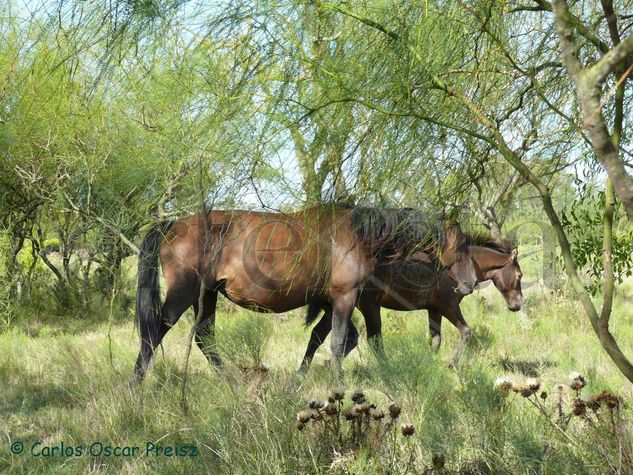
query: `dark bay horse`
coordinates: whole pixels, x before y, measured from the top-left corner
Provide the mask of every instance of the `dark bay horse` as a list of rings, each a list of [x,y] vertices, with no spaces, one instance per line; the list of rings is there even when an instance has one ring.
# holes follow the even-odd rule
[[[439,349],[441,342],[441,320],[443,315],[460,331],[461,339],[451,359],[451,364],[456,365],[466,344],[470,338],[472,333],[460,310],[460,303],[465,295],[458,290],[452,277],[446,271],[438,276],[430,261],[422,259],[411,259],[378,264],[361,290],[357,306],[365,318],[368,339],[373,337],[378,339],[376,347],[381,350],[380,338],[381,324],[380,307],[404,311],[428,309],[431,345],[435,352]],[[512,247],[508,242],[475,235],[471,240],[480,241],[477,245],[468,245],[469,251],[475,265],[478,283],[491,280],[504,297],[509,311],[519,311],[523,304],[521,285],[522,274],[517,258],[517,249]],[[315,352],[326,338],[330,330],[331,312],[329,305],[325,302],[314,299],[309,305],[306,317],[306,326],[317,319],[322,309],[326,313],[312,330],[306,353],[300,369],[305,370],[310,364]],[[346,354],[356,346],[358,333],[353,324],[350,322]]]
[[[331,205],[315,207],[294,213],[279,213],[244,211],[213,211],[158,225],[147,234],[140,249],[136,314],[142,342],[135,369],[138,379],[144,376],[156,348],[169,330],[189,307],[193,307],[197,316],[202,287],[202,314],[195,331],[195,341],[211,363],[219,364],[220,360],[214,349],[215,310],[218,292],[242,307],[262,312],[285,312],[305,305],[315,298],[327,303],[331,310],[330,327],[332,331],[331,345],[333,366],[337,370],[345,351],[349,322],[361,287],[377,264],[398,260],[417,252],[429,253],[431,260],[448,269],[462,291],[469,294],[475,286],[476,273],[467,250],[465,238],[458,225],[439,226],[413,209],[351,208]],[[167,297],[161,306],[158,268],[159,260],[165,277]]]

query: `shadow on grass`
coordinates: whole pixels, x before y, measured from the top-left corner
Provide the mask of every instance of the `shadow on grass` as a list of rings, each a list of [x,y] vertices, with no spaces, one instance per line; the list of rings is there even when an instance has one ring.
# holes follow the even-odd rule
[[[495,337],[493,333],[487,326],[481,325],[472,325],[472,336],[468,343],[469,350],[481,350],[486,349],[492,347],[495,340]]]
[[[55,336],[63,334],[74,335],[106,329],[111,325],[115,328],[135,324],[134,308],[125,310],[117,307],[111,309],[104,305],[85,309],[77,308],[68,309],[67,313],[62,315],[40,308],[24,306],[16,317],[5,327],[0,326],[0,332],[13,329],[19,330],[31,337],[48,336]],[[184,314],[189,316],[190,309]]]
[[[543,370],[557,366],[556,362],[549,360],[516,360],[508,358],[501,358],[496,361],[496,365],[504,369],[504,370],[522,374],[526,376],[533,377],[541,376]]]
[[[20,412],[31,414],[36,411],[45,407],[70,408],[77,405],[77,398],[67,389],[51,383],[43,384],[25,383],[9,391],[5,391],[2,397],[0,397],[0,419],[3,419],[5,415],[14,414]]]

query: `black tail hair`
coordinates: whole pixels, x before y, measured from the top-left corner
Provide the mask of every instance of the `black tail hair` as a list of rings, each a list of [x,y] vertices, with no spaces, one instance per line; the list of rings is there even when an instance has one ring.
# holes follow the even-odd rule
[[[151,353],[157,344],[160,337],[161,315],[159,263],[160,242],[173,225],[175,221],[167,221],[156,225],[146,235],[141,245],[139,258],[138,271],[136,305],[136,321],[139,329],[141,341],[141,351]]]
[[[307,327],[315,321],[319,316],[322,310],[326,310],[328,303],[317,299],[311,299],[308,304],[305,320],[305,326]]]

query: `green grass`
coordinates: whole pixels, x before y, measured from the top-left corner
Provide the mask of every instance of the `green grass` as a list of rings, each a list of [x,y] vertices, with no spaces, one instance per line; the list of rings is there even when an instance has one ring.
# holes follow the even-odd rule
[[[466,299],[462,307],[474,334],[458,369],[448,369],[447,362],[458,340],[458,332],[444,321],[442,349],[435,356],[427,346],[427,321],[422,312],[384,312],[386,361],[376,361],[363,337],[359,349],[344,361],[344,382],[337,381],[328,368],[329,350],[327,343],[320,349],[307,376],[296,373],[309,335],[302,325],[301,311],[280,315],[258,315],[244,311],[218,314],[218,340],[226,365],[220,373],[211,368],[195,346],[192,351],[187,384],[187,411],[182,407],[182,373],[191,319],[189,313],[168,335],[145,382],[139,386],[128,385],[139,345],[130,314],[108,319],[108,310],[64,317],[20,314],[0,336],[0,471],[16,473],[73,473],[99,470],[114,473],[385,473],[423,472],[435,454],[442,454],[449,472],[480,473],[600,473],[633,470],[623,465],[616,439],[574,417],[564,435],[522,397],[512,394],[506,399],[492,389],[497,376],[509,375],[519,382],[534,374],[551,395],[557,382],[568,383],[568,373],[578,370],[589,379],[588,394],[608,389],[623,397],[626,404],[616,423],[621,434],[631,434],[633,385],[625,381],[600,347],[579,305],[570,296],[553,296],[537,288],[530,289],[525,311],[516,314],[505,310],[501,296],[490,287]],[[362,387],[370,400],[385,408],[392,399],[403,407],[401,421],[414,423],[417,432],[407,441],[397,432],[374,457],[365,451],[332,457],[315,430],[297,431],[295,416],[312,397],[326,397],[331,389],[342,384],[348,391]],[[31,446],[40,439],[46,445],[86,446],[97,441],[115,446],[139,446],[142,454],[130,457],[47,457],[30,455]],[[633,311],[628,304],[633,287],[626,283],[619,288],[612,328],[625,353],[633,354]],[[194,444],[200,453],[195,457],[144,456],[147,442],[167,446]],[[240,366],[255,364],[261,359],[271,368],[268,372],[245,375]],[[25,454],[11,455],[10,443],[20,440],[25,443]],[[573,398],[569,390],[565,397],[568,404]]]

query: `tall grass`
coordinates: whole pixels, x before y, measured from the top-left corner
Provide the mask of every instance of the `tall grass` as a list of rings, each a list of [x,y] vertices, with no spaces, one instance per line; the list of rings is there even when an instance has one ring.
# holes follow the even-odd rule
[[[444,321],[442,350],[436,356],[427,348],[426,321],[418,312],[406,313],[384,312],[385,347],[389,356],[383,361],[375,360],[363,338],[360,347],[345,360],[343,381],[337,381],[329,371],[327,342],[319,352],[307,376],[296,372],[308,338],[299,311],[282,316],[253,314],[245,311],[217,314],[218,349],[226,364],[221,372],[212,369],[199,351],[193,348],[188,380],[188,410],[184,413],[180,400],[186,341],[192,316],[188,315],[169,333],[143,385],[129,385],[138,346],[130,315],[115,315],[109,323],[105,317],[84,318],[78,325],[76,315],[55,319],[27,312],[14,318],[0,336],[0,471],[32,473],[101,471],[115,473],[355,473],[447,471],[469,473],[601,473],[633,471],[617,442],[576,417],[562,431],[519,394],[502,395],[493,388],[495,379],[505,374],[520,382],[533,375],[541,381],[541,388],[552,394],[559,383],[568,383],[568,373],[579,370],[588,380],[587,394],[609,390],[623,397],[626,404],[617,416],[618,432],[624,440],[632,434],[631,389],[603,353],[575,301],[534,289],[530,293],[525,311],[515,314],[506,311],[501,298],[490,289],[465,299],[463,310],[475,333],[458,369],[448,369],[447,361],[460,335]],[[396,400],[402,408],[401,419],[416,426],[412,437],[384,438],[385,452],[396,457],[374,456],[366,450],[337,455],[316,441],[316,436],[296,429],[296,415],[313,397],[321,397],[341,385],[348,391],[360,389],[381,408]],[[44,445],[88,446],[96,441],[115,446],[139,446],[142,452],[135,456],[104,456],[50,457],[30,455],[31,446],[40,439]],[[633,347],[633,313],[627,304],[630,285],[619,288],[614,332],[627,350]],[[196,457],[144,455],[148,442],[161,446],[197,446]],[[25,453],[13,456],[9,446],[17,440],[25,443]],[[570,410],[574,391],[566,389],[565,410]],[[243,370],[258,367],[268,368],[260,371]]]

